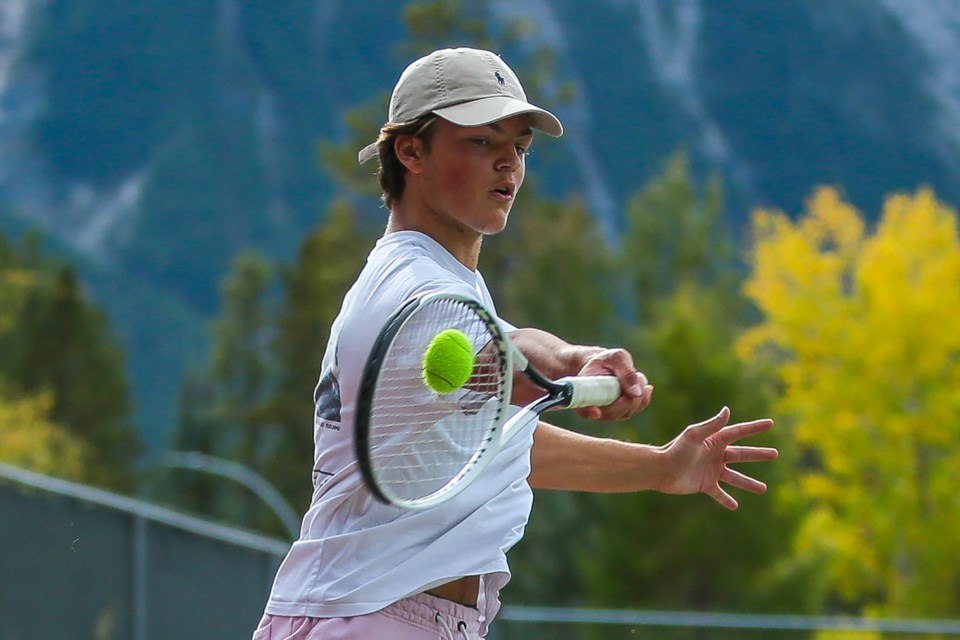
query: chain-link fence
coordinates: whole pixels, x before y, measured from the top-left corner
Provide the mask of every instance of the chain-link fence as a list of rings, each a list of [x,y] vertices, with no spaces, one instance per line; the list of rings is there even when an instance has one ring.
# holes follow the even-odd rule
[[[489,640],[526,640],[531,638],[557,640],[805,640],[813,638],[836,640],[949,640],[960,636],[960,620],[898,619],[874,619],[822,616],[738,614],[673,611],[646,611],[507,606],[502,609]]]
[[[62,639],[67,640],[248,640],[260,616],[277,566],[288,549],[287,543],[211,523],[159,507],[81,485],[38,475],[0,463],[0,640]],[[876,620],[827,617],[523,607],[505,605],[491,630],[489,640],[808,640],[828,630],[830,640],[946,640],[960,637],[960,620]]]
[[[288,544],[221,526],[124,497],[0,464],[0,639],[138,640],[249,639],[261,614],[275,572]]]

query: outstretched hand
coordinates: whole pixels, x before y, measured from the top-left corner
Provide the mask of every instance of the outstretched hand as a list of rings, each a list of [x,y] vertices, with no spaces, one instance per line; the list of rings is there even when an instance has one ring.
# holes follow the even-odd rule
[[[664,475],[658,489],[664,493],[679,494],[706,493],[724,507],[733,511],[739,506],[738,502],[720,486],[721,482],[757,494],[764,493],[767,487],[764,483],[728,467],[732,463],[766,461],[775,459],[778,455],[776,448],[732,445],[741,439],[768,431],[774,425],[771,419],[761,419],[729,425],[730,410],[725,406],[717,415],[703,422],[689,426],[676,438],[664,447],[667,458]]]

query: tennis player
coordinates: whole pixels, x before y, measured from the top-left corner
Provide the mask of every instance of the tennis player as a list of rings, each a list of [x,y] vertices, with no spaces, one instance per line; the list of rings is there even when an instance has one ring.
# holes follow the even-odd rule
[[[379,158],[379,181],[390,220],[333,324],[315,394],[313,496],[298,538],[280,567],[254,639],[423,640],[482,639],[499,608],[499,593],[511,577],[505,553],[521,538],[531,509],[533,488],[604,492],[660,491],[673,494],[706,493],[726,508],[736,509],[737,502],[719,483],[762,494],[766,485],[726,466],[730,463],[772,460],[776,449],[732,445],[738,440],[770,429],[773,421],[762,419],[729,426],[729,409],[687,429],[665,446],[654,446],[583,436],[539,421],[509,441],[478,480],[453,499],[427,510],[405,510],[377,502],[363,485],[352,442],[356,395],[364,363],[374,339],[387,317],[410,297],[435,291],[472,295],[493,311],[494,303],[477,267],[483,236],[502,232],[525,175],[525,159],[536,131],[559,138],[563,126],[553,114],[529,103],[517,77],[499,56],[487,51],[463,48],[438,50],[408,65],[393,90],[388,118],[377,141],[360,151],[359,162]],[[606,421],[630,418],[650,404],[653,390],[626,350],[570,344],[544,331],[505,324],[513,340],[537,368],[553,379],[568,375],[616,375],[623,393],[610,407],[578,410],[586,417]],[[533,389],[518,375],[513,400],[518,405],[532,400]]]

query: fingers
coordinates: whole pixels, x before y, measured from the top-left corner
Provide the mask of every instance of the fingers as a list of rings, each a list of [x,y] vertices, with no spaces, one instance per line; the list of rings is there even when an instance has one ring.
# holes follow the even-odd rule
[[[579,408],[575,410],[577,414],[586,419],[593,420],[600,420],[602,415],[602,410],[598,407],[586,407],[582,408]]]
[[[653,386],[648,384],[641,388],[641,395],[636,397],[625,393],[613,403],[605,407],[591,407],[576,409],[577,413],[583,417],[591,420],[612,421],[624,420],[635,415],[647,407],[652,400]]]
[[[708,495],[725,508],[732,511],[737,509],[739,505],[738,501],[718,485],[711,490],[707,492]]]
[[[692,425],[688,429],[689,434],[713,449],[716,444],[722,452],[722,462],[719,475],[714,484],[708,487],[704,492],[726,509],[735,510],[739,505],[736,499],[720,486],[720,482],[756,494],[761,494],[767,492],[767,485],[763,482],[728,467],[730,463],[769,461],[777,458],[779,454],[776,448],[768,447],[742,446],[730,444],[741,439],[765,432],[772,428],[774,424],[771,419],[760,419],[729,425],[730,413],[729,408],[723,407],[718,414],[702,422]]]
[[[762,433],[768,431],[774,426],[774,422],[769,419],[758,419],[752,421],[734,424],[723,429],[722,435],[722,439],[725,444],[729,444],[741,439]]]
[[[708,420],[692,425],[687,428],[702,440],[713,439],[729,449],[737,450],[739,447],[729,447],[733,442],[768,431],[774,426],[774,422],[767,418],[729,425],[730,411],[728,407],[723,407],[719,413]],[[757,458],[750,460],[769,460],[777,457],[776,450],[767,448],[750,448],[750,450],[762,451]],[[746,455],[741,452],[737,455]]]
[[[774,460],[778,457],[779,453],[777,449],[769,447],[731,446],[726,448],[725,463],[757,462]]]
[[[732,486],[752,493],[759,494],[765,493],[767,489],[766,484],[732,469],[725,468],[721,476],[720,480]],[[736,510],[739,506],[738,501],[718,484],[704,492],[727,510]]]
[[[618,379],[625,394],[635,397],[643,396],[646,388],[650,386],[647,378],[643,372],[631,368],[622,371],[617,374]]]
[[[757,494],[765,493],[767,489],[767,485],[762,482],[733,469],[725,468],[721,475],[721,481],[741,489]]]
[[[624,349],[616,348],[614,349],[601,349],[593,354],[585,363],[578,375],[613,375],[617,377],[625,388],[636,384],[642,387],[646,382],[645,376],[642,381],[632,375],[637,373],[630,353]]]
[[[623,420],[631,417],[643,410],[652,402],[652,397],[654,386],[645,383],[640,389],[640,395],[631,395],[625,391],[617,401],[607,407],[601,408],[599,419],[604,420]]]
[[[695,432],[701,439],[705,439],[718,432],[725,427],[730,417],[730,411],[728,407],[724,406],[718,414],[702,422],[690,426],[689,429]]]
[[[613,403],[606,407],[577,410],[579,414],[586,418],[607,421],[621,420],[632,417],[647,407],[651,402],[653,389],[646,376],[635,368],[631,354],[624,349],[600,349],[590,357],[580,371],[578,375],[611,375],[617,377],[622,390],[621,396]]]

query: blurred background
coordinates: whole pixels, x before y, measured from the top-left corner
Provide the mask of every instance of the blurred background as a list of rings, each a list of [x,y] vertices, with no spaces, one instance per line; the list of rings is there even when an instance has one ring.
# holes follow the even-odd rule
[[[782,459],[752,470],[772,487],[767,496],[739,495],[741,510],[728,514],[704,496],[538,494],[526,537],[510,554],[515,577],[501,596],[508,607],[493,633],[500,638],[887,638],[960,636],[960,499],[960,255],[956,208],[960,183],[960,3],[938,0],[594,0],[179,0],[0,0],[0,513],[0,636],[84,638],[248,638],[311,490],[313,388],[331,320],[386,219],[370,166],[357,166],[355,153],[376,136],[394,82],[406,63],[436,47],[466,45],[495,49],[518,72],[532,101],[556,112],[567,129],[561,140],[538,138],[507,232],[485,242],[481,266],[502,314],[514,324],[541,326],[573,341],[628,346],[657,390],[654,405],[630,423],[597,426],[564,415],[557,421],[577,430],[659,444],[729,404],[735,420],[772,415],[779,427],[755,443],[779,446]],[[675,612],[665,622],[642,612]]]

